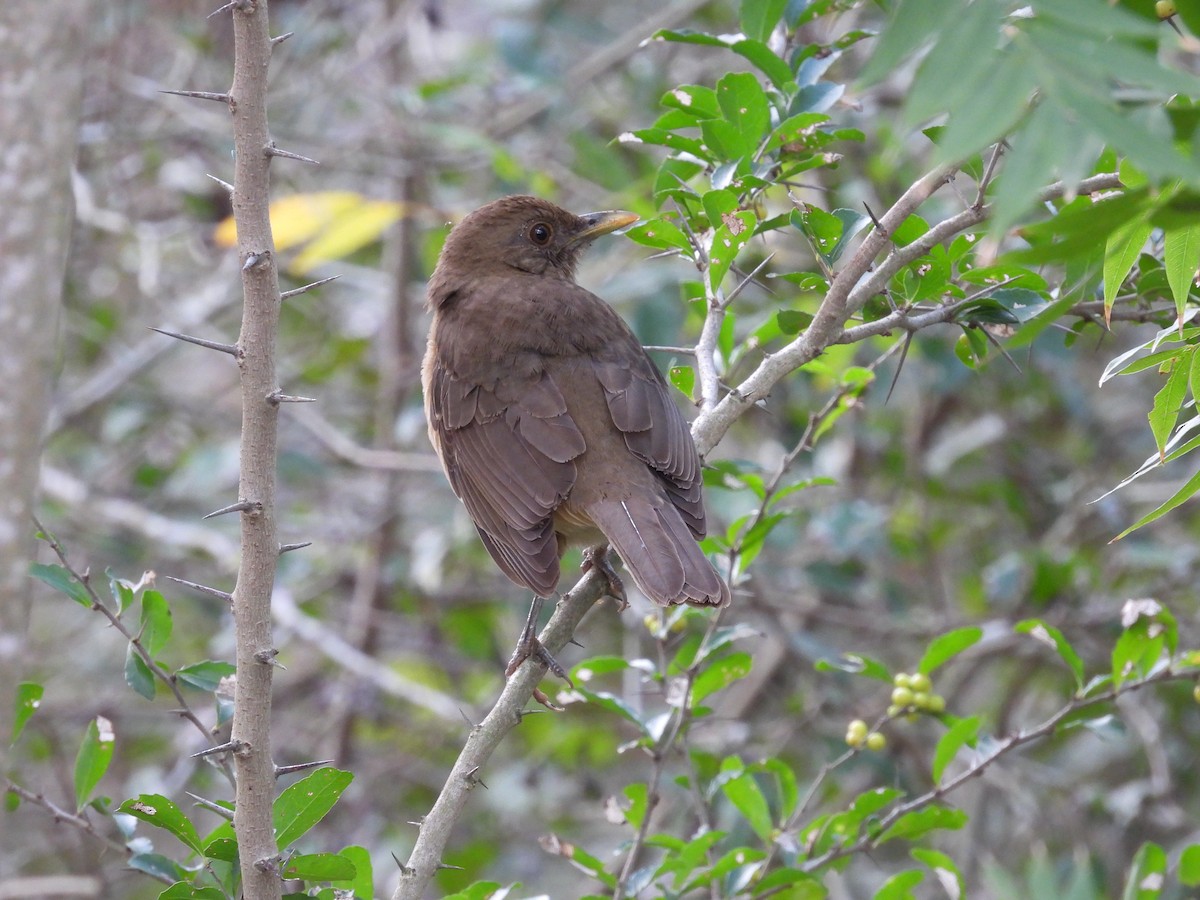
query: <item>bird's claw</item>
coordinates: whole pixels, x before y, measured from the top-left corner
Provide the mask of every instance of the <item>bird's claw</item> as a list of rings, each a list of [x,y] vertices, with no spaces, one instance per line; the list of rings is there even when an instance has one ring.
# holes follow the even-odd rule
[[[618,603],[618,612],[622,612],[628,608],[629,604],[623,584],[612,563],[608,546],[602,545],[597,547],[589,547],[584,549],[581,570],[588,571],[594,568],[604,577],[607,583],[607,589],[605,593]]]
[[[548,671],[557,677],[563,679],[573,689],[574,685],[566,670],[545,647],[537,637],[537,619],[541,606],[541,598],[536,598],[531,608],[530,613],[520,638],[505,669],[505,678],[511,677],[525,661],[531,659],[545,666]],[[544,700],[545,696],[537,697],[535,692],[535,699],[552,709],[553,705]]]

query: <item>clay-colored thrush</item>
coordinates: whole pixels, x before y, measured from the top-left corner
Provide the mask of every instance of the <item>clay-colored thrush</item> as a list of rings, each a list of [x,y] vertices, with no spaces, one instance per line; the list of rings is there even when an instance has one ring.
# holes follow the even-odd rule
[[[541,597],[552,595],[559,580],[560,558],[569,544],[595,548],[589,558],[603,563],[610,542],[643,592],[658,604],[724,605],[730,592],[696,543],[706,533],[699,460],[686,422],[672,400],[665,381],[627,325],[609,305],[573,281],[577,258],[593,239],[637,220],[626,212],[600,212],[577,216],[537,197],[513,196],[490,203],[467,216],[450,232],[428,287],[427,302],[434,314],[422,374],[430,437],[456,495],[463,501],[490,555],[509,578]]]

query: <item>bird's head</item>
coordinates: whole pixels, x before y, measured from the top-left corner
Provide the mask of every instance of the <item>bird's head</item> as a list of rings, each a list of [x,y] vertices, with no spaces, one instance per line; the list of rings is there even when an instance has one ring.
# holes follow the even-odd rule
[[[456,282],[476,276],[519,273],[572,280],[579,255],[593,239],[637,221],[637,214],[620,211],[605,211],[576,215],[548,201],[529,196],[510,196],[495,201],[472,212],[453,228],[445,243],[431,282],[430,304],[439,305],[434,287],[440,284],[453,290]]]

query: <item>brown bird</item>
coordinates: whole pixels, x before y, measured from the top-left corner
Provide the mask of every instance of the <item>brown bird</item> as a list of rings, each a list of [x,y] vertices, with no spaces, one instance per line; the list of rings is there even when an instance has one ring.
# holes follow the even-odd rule
[[[728,587],[696,544],[706,531],[699,460],[687,425],[670,396],[666,382],[628,326],[608,304],[573,281],[578,257],[593,239],[637,220],[632,213],[607,211],[577,216],[542,199],[513,195],[491,203],[466,216],[450,233],[428,286],[427,302],[434,315],[421,374],[430,437],[456,495],[463,501],[488,552],[508,578],[542,598],[553,593],[559,580],[561,556],[569,545],[585,545],[592,563],[604,564],[610,543],[647,597],[661,605],[723,606],[731,599]]]

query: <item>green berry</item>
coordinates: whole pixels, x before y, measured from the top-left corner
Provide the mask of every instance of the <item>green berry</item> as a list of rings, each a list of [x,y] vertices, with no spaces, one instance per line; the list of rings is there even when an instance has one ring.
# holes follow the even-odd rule
[[[850,722],[847,728],[846,739],[846,743],[853,747],[861,746],[868,736],[868,727],[864,720],[857,719]]]
[[[892,704],[887,709],[887,717],[894,718],[898,716],[902,713],[904,708],[896,704]]]
[[[908,707],[912,705],[914,700],[914,695],[912,690],[907,687],[895,687],[891,695],[892,704],[902,707]]]
[[[905,673],[897,673],[893,679],[893,686],[899,688],[907,688],[911,687],[911,676]]]
[[[929,698],[929,703],[927,707],[928,711],[935,713],[940,713],[944,711],[946,706],[946,702],[944,696],[937,694],[932,694]]]
[[[931,680],[928,675],[921,673],[911,675],[910,682],[910,686],[914,692],[930,692],[932,687]]]
[[[886,739],[884,735],[878,732],[871,732],[866,739],[866,745],[868,749],[877,752],[882,751],[886,746]]]
[[[917,691],[913,693],[912,705],[919,709],[925,710],[929,708],[931,695],[927,692],[923,691]]]
[[[1163,20],[1167,19],[1176,14],[1177,10],[1177,5],[1175,0],[1157,0],[1155,7],[1155,11],[1158,18]]]

